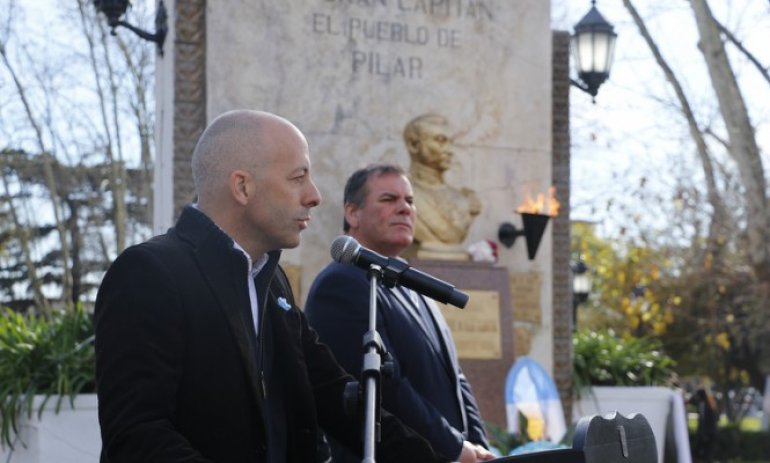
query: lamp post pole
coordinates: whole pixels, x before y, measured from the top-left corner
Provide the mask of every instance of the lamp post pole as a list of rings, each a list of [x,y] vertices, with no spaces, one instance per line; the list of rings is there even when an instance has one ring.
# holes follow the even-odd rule
[[[582,259],[583,258],[578,257],[578,261],[572,265],[573,279],[573,331],[577,330],[577,309],[579,305],[587,301],[592,285],[592,278],[588,267]]]

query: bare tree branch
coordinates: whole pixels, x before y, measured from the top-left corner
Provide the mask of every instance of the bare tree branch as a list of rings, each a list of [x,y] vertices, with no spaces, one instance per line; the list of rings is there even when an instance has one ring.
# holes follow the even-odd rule
[[[723,239],[724,230],[728,215],[722,199],[718,189],[711,157],[707,144],[699,127],[688,99],[679,81],[661,53],[644,22],[631,0],[623,0],[623,4],[627,9],[667,80],[673,88],[679,102],[679,107],[688,124],[690,134],[696,146],[696,150],[704,172],[707,190],[708,200],[713,209],[712,219],[710,223],[706,259],[713,259],[715,264],[721,263],[717,257],[721,255],[722,248],[720,244]]]
[[[63,222],[61,200],[53,167],[53,157],[46,149],[40,126],[33,113],[32,108],[28,100],[25,88],[22,84],[14,68],[7,55],[4,43],[0,48],[0,56],[6,69],[14,82],[15,88],[24,108],[29,123],[33,128],[43,164],[43,170],[51,203],[61,248],[63,277],[62,282],[62,299],[67,307],[71,307],[71,276],[69,267],[69,250],[66,227]],[[47,307],[40,307],[40,310],[47,310]]]
[[[704,130],[704,133],[708,135],[714,139],[719,143],[725,148],[725,150],[729,152],[730,148],[730,146],[727,140],[726,140],[722,137],[718,135],[709,127]]]
[[[719,29],[731,43],[733,43],[744,55],[757,69],[767,82],[770,84],[770,72],[768,72],[769,68],[762,65],[755,56],[755,55],[748,51],[738,39],[723,25],[715,19],[715,23]]]
[[[4,156],[0,156],[0,180],[2,180],[4,193],[8,201],[9,211],[14,227],[14,231],[18,239],[22,253],[28,278],[32,289],[35,306],[43,310],[51,306],[42,291],[42,283],[37,274],[37,269],[32,257],[29,239],[29,232],[27,227],[22,224],[14,206],[12,200],[12,196],[9,187],[9,180],[6,173]]]
[[[145,52],[140,55],[137,63],[134,59],[136,51],[129,48],[125,41],[118,37],[118,45],[127,63],[129,72],[133,78],[135,97],[131,102],[131,106],[137,126],[137,131],[140,139],[141,161],[140,194],[146,200],[148,205],[145,219],[147,223],[151,223],[153,215],[152,206],[153,202],[152,198],[153,192],[152,188],[153,174],[152,145],[152,131],[153,127],[147,100],[147,90],[150,86],[143,70],[147,65],[148,58]]]
[[[82,0],[78,0],[78,4],[83,32],[88,43],[90,62],[95,78],[96,88],[99,99],[99,105],[102,122],[102,126],[106,139],[105,154],[111,167],[109,177],[114,207],[115,221],[114,229],[118,253],[125,248],[126,242],[125,232],[126,216],[125,193],[125,176],[122,171],[123,167],[121,160],[120,144],[118,143],[117,161],[113,149],[114,144],[112,138],[110,128],[111,123],[108,115],[107,102],[107,97],[101,83],[101,75],[96,56],[96,46],[93,35],[89,33],[88,28],[86,8],[91,5]],[[107,78],[111,88],[110,92],[113,98],[115,97],[113,74],[114,74],[109,58],[109,54],[105,51],[107,66]],[[116,128],[116,140],[120,139],[119,129]],[[112,123],[117,127],[117,116],[114,116]],[[113,107],[117,105],[113,101]]]
[[[727,56],[718,25],[711,12],[706,0],[690,0],[700,37],[699,47],[703,54],[729,138],[730,155],[736,162],[744,188],[744,201],[746,209],[748,248],[748,254],[756,275],[761,281],[770,282],[770,215],[766,195],[766,180],[755,134],[744,99]]]
[[[69,306],[74,302],[89,302],[92,286],[117,252],[126,247],[129,237],[136,238],[150,231],[143,212],[147,209],[143,190],[152,164],[152,94],[147,92],[152,76],[152,61],[144,48],[131,43],[116,42],[107,32],[103,21],[97,21],[90,0],[56,4],[68,24],[60,24],[70,32],[62,42],[38,40],[36,36],[20,42],[14,34],[24,30],[23,14],[5,14],[26,11],[17,0],[0,0],[0,75],[9,83],[0,94],[1,131],[8,146],[34,144],[13,158],[0,159],[7,169],[0,173],[0,197],[5,184],[7,193],[15,195],[0,210],[0,237],[9,236],[14,249],[0,263],[2,291],[21,280],[26,284],[25,294],[11,296],[8,304],[23,309],[35,305],[44,311],[48,304],[57,305],[60,298]],[[140,156],[124,150],[141,145],[141,169],[130,166]],[[50,283],[63,292],[54,296],[40,291]],[[48,209],[56,205],[56,228]],[[63,229],[66,242],[56,238],[55,233]],[[6,208],[12,204],[16,222]],[[42,295],[52,299],[44,302]]]

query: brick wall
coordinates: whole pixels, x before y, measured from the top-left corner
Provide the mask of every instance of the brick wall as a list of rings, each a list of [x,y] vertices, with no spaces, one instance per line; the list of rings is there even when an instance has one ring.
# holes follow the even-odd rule
[[[553,62],[552,97],[552,128],[553,132],[552,183],[557,189],[557,197],[561,204],[560,213],[553,221],[553,324],[554,380],[560,393],[567,423],[571,422],[572,396],[572,345],[571,341],[572,327],[572,299],[570,265],[570,149],[569,98],[570,88],[569,65],[569,33],[564,31],[554,31],[552,58]]]
[[[205,46],[206,30],[205,12],[206,8],[206,0],[178,0],[175,5],[175,10],[174,61],[174,117],[173,127],[174,133],[173,162],[173,196],[174,212],[173,223],[178,218],[182,208],[194,200],[194,189],[190,163],[195,144],[207,124],[206,113],[206,50]]]

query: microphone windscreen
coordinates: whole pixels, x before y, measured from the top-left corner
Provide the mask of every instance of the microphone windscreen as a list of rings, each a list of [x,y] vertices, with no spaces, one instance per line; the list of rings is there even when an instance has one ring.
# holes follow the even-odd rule
[[[331,246],[330,252],[333,259],[338,262],[348,264],[353,263],[356,256],[360,248],[359,243],[352,237],[345,235],[341,235],[334,239]]]

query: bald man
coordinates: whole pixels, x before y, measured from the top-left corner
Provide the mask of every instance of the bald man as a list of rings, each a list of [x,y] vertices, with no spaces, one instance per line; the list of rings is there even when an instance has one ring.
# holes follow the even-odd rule
[[[185,207],[176,225],[165,234],[126,250],[113,262],[99,289],[95,311],[97,389],[103,445],[101,463],[177,462],[194,463],[315,462],[318,427],[360,453],[360,424],[343,412],[343,388],[352,378],[342,370],[294,304],[287,279],[278,265],[280,249],[296,247],[321,197],[311,178],[308,144],[300,131],[287,120],[265,112],[242,110],[221,114],[203,133],[193,154],[192,167],[198,203]],[[378,461],[444,461],[426,442],[385,413]]]

